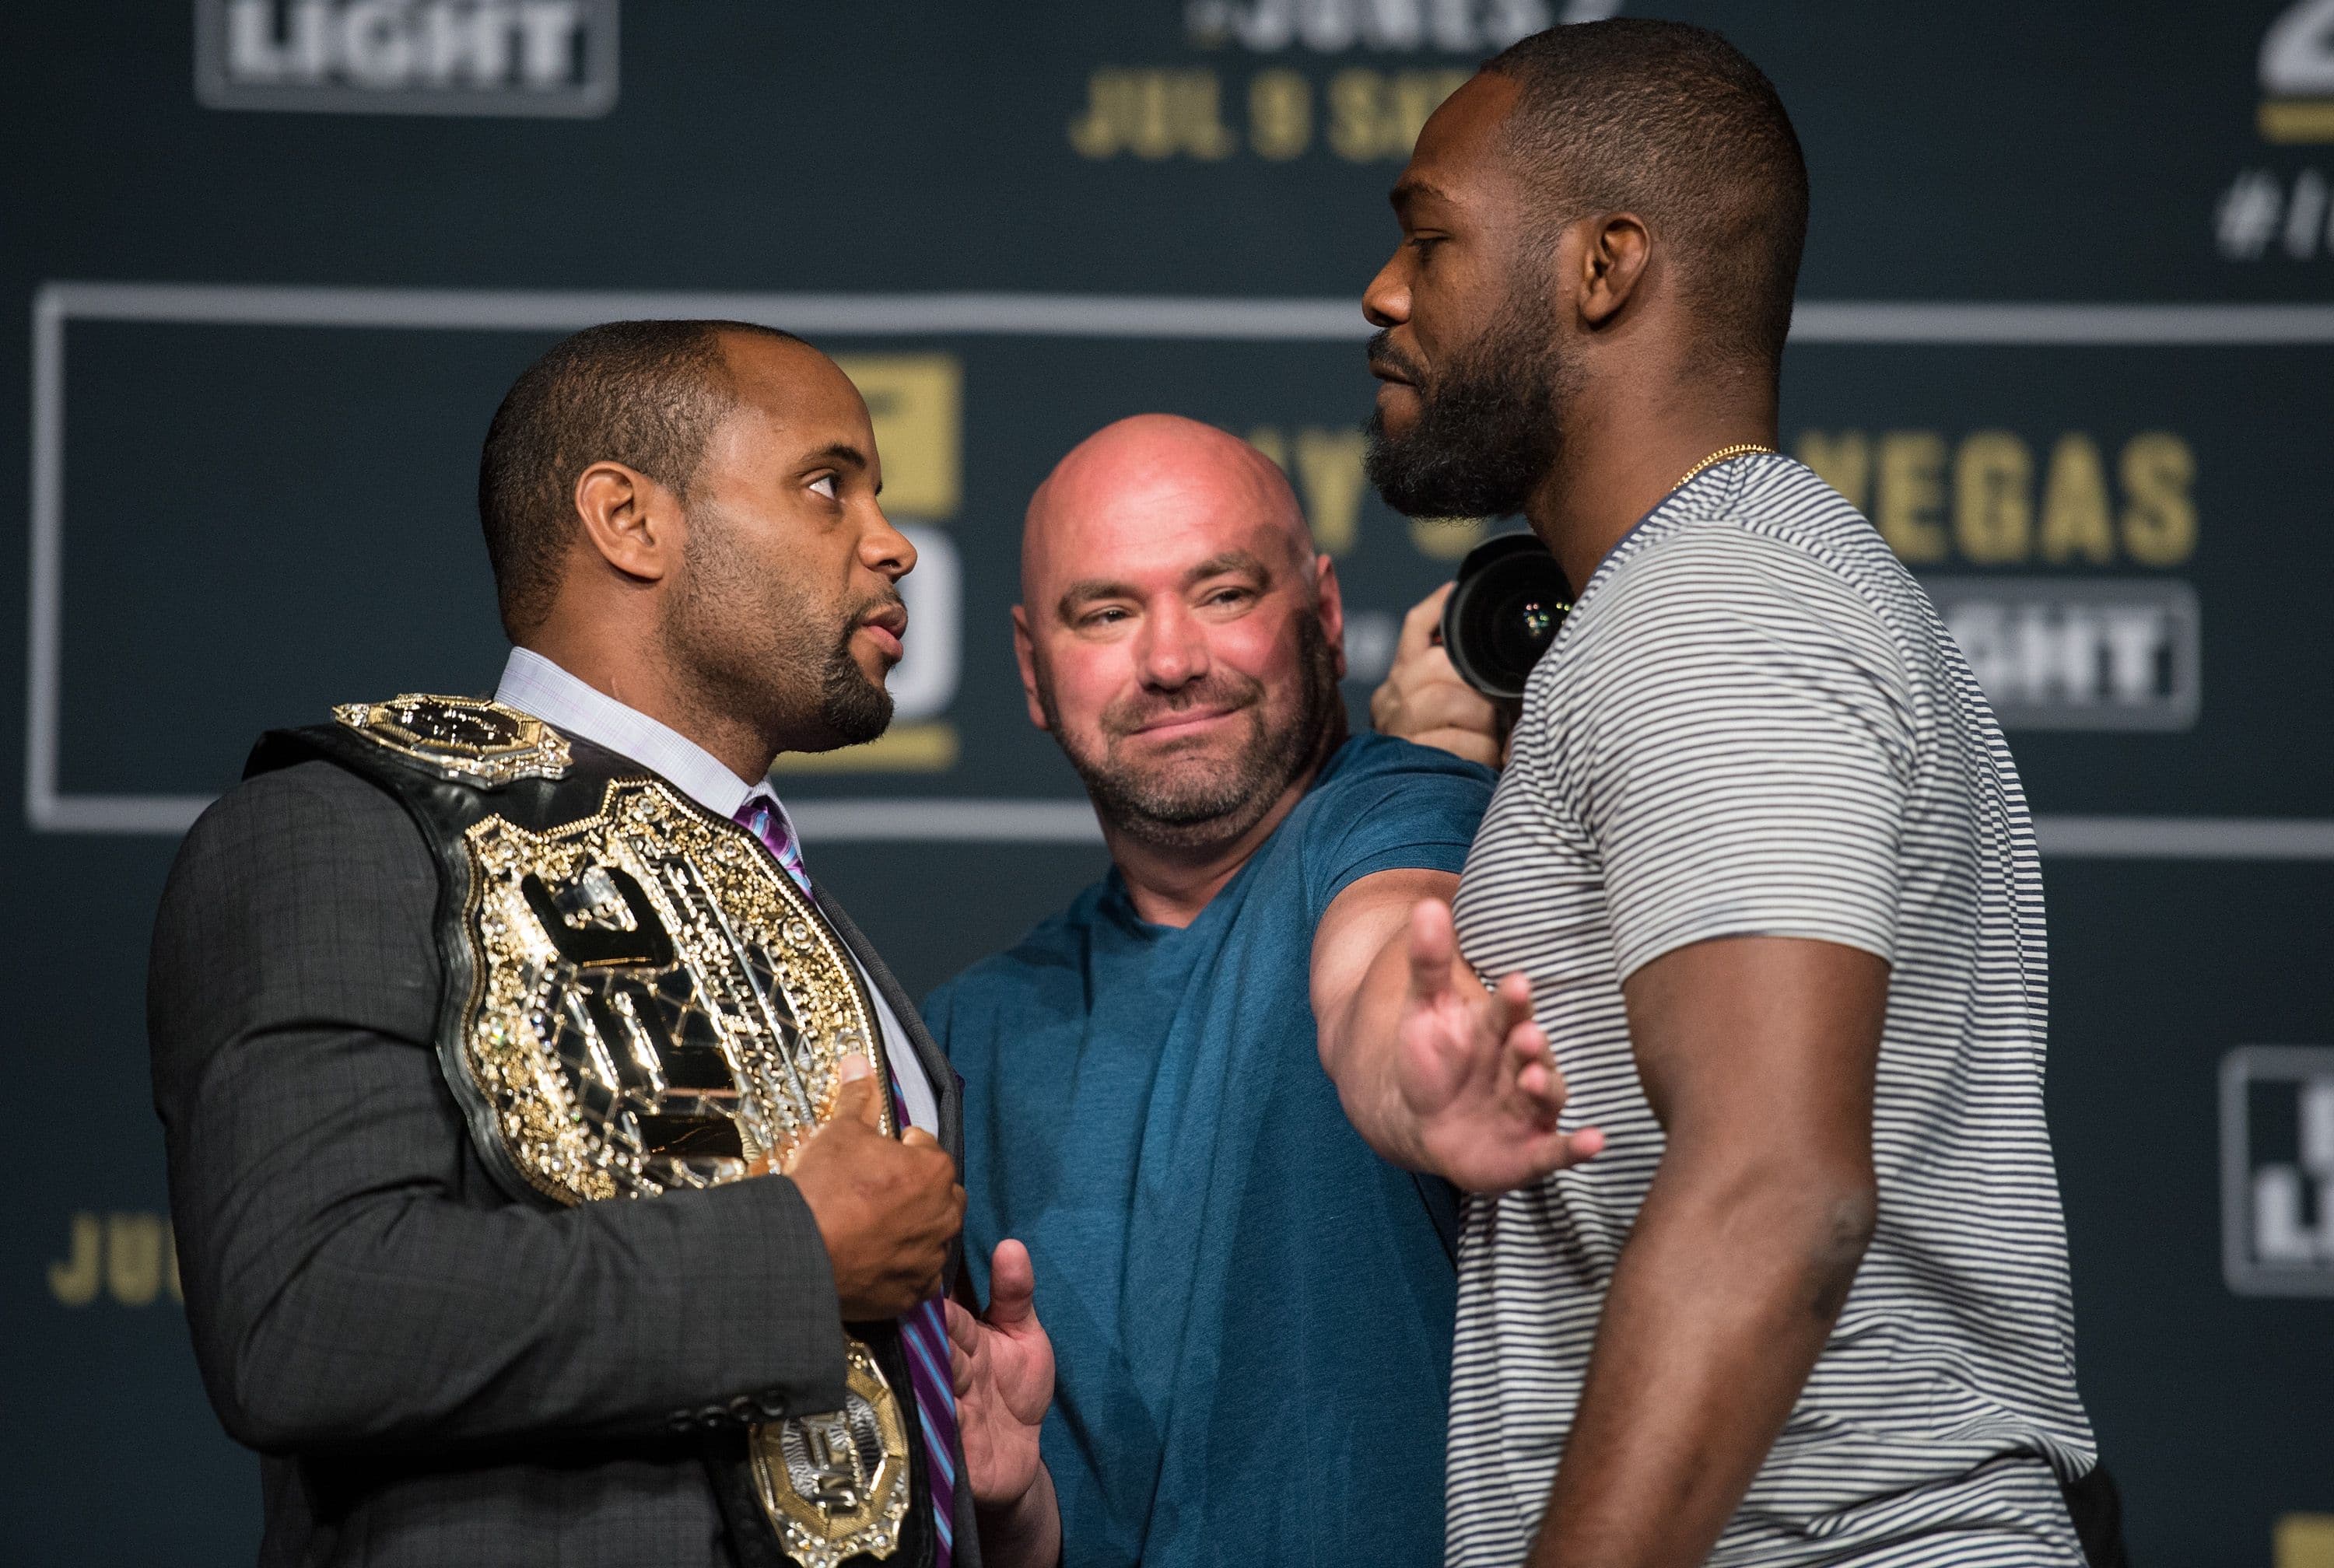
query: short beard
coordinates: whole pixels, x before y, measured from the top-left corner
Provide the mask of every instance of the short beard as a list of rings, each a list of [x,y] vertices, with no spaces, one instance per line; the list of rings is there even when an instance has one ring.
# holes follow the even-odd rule
[[[1554,313],[1540,291],[1519,282],[1481,335],[1432,372],[1412,380],[1421,406],[1414,425],[1398,438],[1386,430],[1382,414],[1374,409],[1368,425],[1367,476],[1389,506],[1413,517],[1497,517],[1521,513],[1554,467],[1561,447],[1561,408],[1573,377],[1557,341]],[[1370,345],[1370,357],[1411,375],[1420,369],[1396,354],[1382,331]]]
[[[1278,729],[1268,727],[1265,688],[1249,676],[1215,675],[1137,713],[1115,703],[1103,717],[1103,754],[1083,755],[1065,733],[1048,683],[1038,679],[1038,700],[1048,725],[1105,823],[1155,849],[1181,851],[1228,843],[1245,834],[1267,815],[1295,779],[1322,760],[1347,734],[1335,653],[1316,614],[1307,613],[1297,622],[1301,687],[1297,708]],[[1192,777],[1173,762],[1145,771],[1121,764],[1111,754],[1115,740],[1159,708],[1182,709],[1228,698],[1239,702],[1251,734],[1237,755],[1215,771]]]
[[[784,573],[772,573],[739,545],[733,524],[709,507],[693,508],[682,573],[659,630],[664,655],[686,687],[689,704],[714,724],[743,722],[775,748],[824,750],[871,741],[884,733],[893,714],[893,700],[881,683],[868,680],[853,656],[850,639],[869,615],[897,599],[880,595],[844,612],[838,630],[828,630],[838,612],[801,592]]]

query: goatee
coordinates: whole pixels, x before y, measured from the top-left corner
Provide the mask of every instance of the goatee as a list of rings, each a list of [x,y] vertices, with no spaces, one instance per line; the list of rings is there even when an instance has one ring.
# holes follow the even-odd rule
[[[1556,342],[1553,312],[1538,290],[1519,287],[1479,338],[1426,375],[1398,352],[1383,331],[1369,343],[1370,361],[1389,365],[1409,379],[1421,406],[1415,422],[1399,438],[1387,431],[1382,414],[1374,409],[1368,426],[1367,477],[1391,508],[1413,517],[1495,517],[1520,513],[1553,467],[1560,447],[1561,405],[1569,377]]]
[[[1267,715],[1267,690],[1255,678],[1220,672],[1145,707],[1152,712],[1229,705],[1246,717],[1251,733],[1237,754],[1214,770],[1195,772],[1172,760],[1139,769],[1114,757],[1114,740],[1132,733],[1147,716],[1116,703],[1104,717],[1102,754],[1085,756],[1067,740],[1048,686],[1040,680],[1037,696],[1048,724],[1104,822],[1156,849],[1189,849],[1233,842],[1264,819],[1294,780],[1318,763],[1345,738],[1347,726],[1334,652],[1316,615],[1306,615],[1297,627],[1301,688],[1296,710],[1275,729]]]

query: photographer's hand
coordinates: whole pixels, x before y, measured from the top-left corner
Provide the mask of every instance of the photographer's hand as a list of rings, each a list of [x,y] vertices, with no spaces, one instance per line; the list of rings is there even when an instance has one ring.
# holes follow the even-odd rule
[[[1509,716],[1467,684],[1457,673],[1437,636],[1442,616],[1453,585],[1446,582],[1406,612],[1393,666],[1370,699],[1372,726],[1383,734],[1444,750],[1465,759],[1495,767],[1502,766],[1509,728]]]

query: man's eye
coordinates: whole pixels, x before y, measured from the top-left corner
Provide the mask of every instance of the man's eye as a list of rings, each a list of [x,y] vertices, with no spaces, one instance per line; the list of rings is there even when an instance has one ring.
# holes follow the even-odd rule
[[[838,486],[834,476],[824,475],[811,481],[809,487],[829,500],[839,499]]]

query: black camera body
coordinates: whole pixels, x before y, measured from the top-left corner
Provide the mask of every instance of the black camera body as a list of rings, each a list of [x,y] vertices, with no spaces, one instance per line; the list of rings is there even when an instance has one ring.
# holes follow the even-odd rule
[[[1476,545],[1461,562],[1441,620],[1441,638],[1455,670],[1471,687],[1496,701],[1520,703],[1531,670],[1553,640],[1572,607],[1574,593],[1555,557],[1533,533],[1498,534]]]

